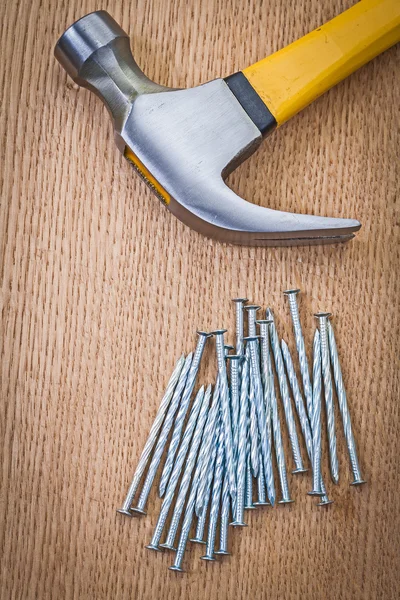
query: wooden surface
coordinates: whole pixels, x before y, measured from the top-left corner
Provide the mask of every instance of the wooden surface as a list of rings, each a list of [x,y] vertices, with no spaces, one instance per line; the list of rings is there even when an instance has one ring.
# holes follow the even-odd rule
[[[1,4],[1,232],[1,438],[2,442],[0,598],[5,599],[201,599],[394,599],[399,597],[399,310],[398,162],[399,134],[399,48],[390,50],[323,97],[268,140],[259,152],[229,178],[234,189],[247,198],[265,206],[325,215],[358,218],[364,226],[355,241],[342,247],[267,249],[238,248],[212,242],[183,226],[154,198],[115,149],[109,117],[98,99],[71,82],[52,56],[56,39],[73,20],[96,8],[106,8],[130,34],[135,57],[151,78],[169,86],[191,86],[235,71],[282,47],[351,5],[352,1],[267,1],[129,0],[56,2],[34,0]],[[305,494],[310,487],[309,477],[290,479],[295,505],[248,514],[249,527],[231,535],[232,557],[211,565],[199,560],[201,548],[190,546],[185,563],[190,572],[182,577],[167,570],[172,556],[153,554],[143,548],[150,538],[160,503],[153,493],[148,518],[129,520],[115,514],[124,496],[168,376],[178,355],[193,349],[196,328],[229,327],[231,341],[234,322],[231,297],[245,295],[258,304],[274,306],[280,333],[293,345],[288,309],[281,292],[289,286],[302,288],[301,311],[309,349],[314,326],[313,311],[327,309],[333,313],[359,451],[368,486],[352,489],[343,439],[339,434],[340,487],[328,486],[336,504],[322,511]],[[213,345],[209,346],[200,380],[206,382],[215,378]]]

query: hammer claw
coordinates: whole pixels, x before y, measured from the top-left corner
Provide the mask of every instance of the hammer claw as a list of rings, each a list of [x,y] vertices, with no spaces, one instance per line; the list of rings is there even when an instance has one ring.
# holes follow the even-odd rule
[[[218,181],[207,181],[206,185],[199,183],[191,192],[190,203],[184,198],[182,202],[177,202],[175,198],[171,198],[170,210],[185,224],[209,237],[234,244],[261,246],[281,246],[327,244],[341,243],[351,240],[362,225],[357,221],[350,219],[332,218],[280,211],[252,204],[239,196],[228,187],[220,177]],[[205,188],[212,186],[211,190]]]

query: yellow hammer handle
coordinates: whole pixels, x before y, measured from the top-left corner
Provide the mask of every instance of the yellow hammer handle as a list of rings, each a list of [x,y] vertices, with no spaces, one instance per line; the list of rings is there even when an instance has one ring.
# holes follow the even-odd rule
[[[271,112],[280,126],[285,122],[329,89],[385,50],[400,41],[400,0],[362,0],[332,20],[297,41],[268,57],[243,70],[245,76]]]

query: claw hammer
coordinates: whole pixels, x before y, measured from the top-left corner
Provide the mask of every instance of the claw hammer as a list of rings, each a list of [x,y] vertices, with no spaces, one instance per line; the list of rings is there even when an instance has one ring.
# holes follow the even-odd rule
[[[323,244],[349,241],[361,225],[357,220],[315,216],[285,212],[254,205],[235,194],[225,183],[226,177],[256,150],[263,138],[278,128],[322,94],[366,63],[400,41],[400,0],[362,0],[349,9],[304,37],[240,72],[190,89],[172,89],[153,82],[140,70],[132,55],[128,36],[106,11],[98,11],[88,14],[69,27],[56,44],[55,56],[76,83],[91,90],[103,100],[112,118],[117,146],[156,195],[176,217],[195,230],[222,241],[239,244],[267,246]]]

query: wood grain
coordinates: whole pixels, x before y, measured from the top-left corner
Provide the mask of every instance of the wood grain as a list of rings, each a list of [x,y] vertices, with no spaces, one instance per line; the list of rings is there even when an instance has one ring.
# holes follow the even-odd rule
[[[201,599],[394,599],[399,597],[399,436],[399,178],[399,48],[391,49],[313,104],[265,143],[261,150],[229,178],[236,192],[262,205],[317,214],[358,218],[364,226],[354,242],[342,247],[268,249],[240,248],[216,243],[189,230],[168,213],[137,178],[114,147],[109,117],[97,98],[73,84],[53,58],[54,42],[69,24],[91,10],[105,7],[130,34],[135,57],[151,78],[167,85],[186,87],[237,71],[297,38],[352,4],[352,0],[330,1],[145,0],[70,1],[33,0],[1,3],[1,150],[1,443],[1,599]],[[309,348],[314,325],[312,312],[329,308],[333,314],[360,454],[368,485],[360,490],[351,489],[343,440],[340,436],[341,486],[330,490],[336,502],[329,511],[319,510],[306,495],[310,479],[291,479],[294,506],[250,514],[250,528],[232,533],[232,557],[213,565],[199,560],[199,548],[191,547],[186,560],[190,573],[180,578],[167,570],[171,557],[145,551],[160,504],[153,493],[147,519],[128,520],[116,515],[172,367],[180,352],[193,349],[195,329],[235,325],[230,297],[241,295],[275,308],[280,333],[293,345],[288,309],[281,291],[290,285],[303,289],[301,310]],[[212,347],[205,354],[202,381],[215,377]]]

